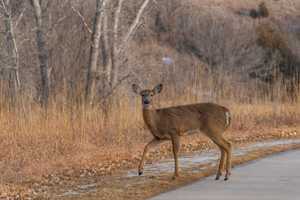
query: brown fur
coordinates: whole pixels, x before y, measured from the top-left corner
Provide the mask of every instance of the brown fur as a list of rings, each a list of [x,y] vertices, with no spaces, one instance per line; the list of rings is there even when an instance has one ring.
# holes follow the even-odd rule
[[[200,130],[204,132],[208,129],[214,130],[218,132],[223,132],[228,126],[226,123],[226,117],[225,113],[230,111],[226,108],[212,103],[202,103],[198,104],[188,105],[158,109],[143,109],[143,114],[144,120],[153,135],[159,139],[171,139],[168,133],[174,131],[180,134],[180,135],[193,130]]]
[[[203,103],[187,105],[158,109],[154,109],[151,104],[151,97],[158,93],[162,90],[162,85],[159,85],[152,90],[145,90],[138,92],[138,86],[134,85],[133,88],[135,92],[139,93],[142,97],[143,103],[143,117],[146,124],[152,134],[153,134],[154,138],[151,142],[146,145],[139,167],[139,174],[142,174],[145,157],[149,148],[154,145],[156,145],[165,140],[172,140],[173,151],[175,162],[175,170],[174,177],[179,176],[178,169],[178,153],[180,145],[180,136],[182,136],[198,130],[202,132],[206,135],[220,148],[221,156],[219,167],[216,179],[219,179],[223,170],[224,166],[226,166],[226,171],[225,180],[227,180],[230,174],[231,158],[231,145],[223,136],[224,131],[230,126],[230,114],[228,109],[222,106],[212,103]]]

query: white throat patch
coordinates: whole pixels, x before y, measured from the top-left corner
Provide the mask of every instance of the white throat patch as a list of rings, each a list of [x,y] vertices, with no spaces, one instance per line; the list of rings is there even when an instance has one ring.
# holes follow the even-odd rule
[[[230,122],[231,116],[229,112],[225,112],[226,126],[229,126],[230,124]]]

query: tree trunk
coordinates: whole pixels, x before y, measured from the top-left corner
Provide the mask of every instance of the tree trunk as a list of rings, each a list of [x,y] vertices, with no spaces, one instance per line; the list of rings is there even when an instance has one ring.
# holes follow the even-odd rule
[[[99,50],[101,33],[102,13],[102,8],[105,7],[106,0],[96,0],[96,12],[94,20],[92,36],[91,41],[90,53],[88,67],[86,83],[85,94],[85,99],[87,103],[91,103],[94,99],[96,90],[96,80],[98,72],[98,71],[97,67],[98,63]]]
[[[118,77],[117,75],[118,73],[118,67],[116,66],[115,59],[116,54],[117,56],[117,51],[119,47],[118,43],[119,37],[118,38],[119,29],[120,17],[122,9],[123,4],[125,0],[118,0],[118,2],[117,9],[115,14],[113,36],[111,52],[111,61],[112,59],[111,66],[111,70],[110,77],[111,83],[110,81],[110,86],[113,87],[116,85]]]
[[[18,50],[14,33],[14,29],[12,20],[11,11],[10,0],[6,0],[1,2],[3,7],[4,15],[5,30],[6,36],[6,43],[7,51],[9,56],[9,60],[7,70],[8,70],[9,86],[11,103],[14,103],[16,100],[20,86],[19,71],[19,59]]]
[[[32,5],[34,9],[35,18],[36,22],[36,41],[38,50],[40,66],[41,84],[41,105],[47,107],[48,104],[50,84],[49,85],[49,80],[48,59],[48,51],[46,45],[45,35],[43,31],[42,8],[41,10],[40,0],[30,0],[32,1]]]
[[[116,59],[120,60],[120,57],[127,47],[132,37],[138,28],[142,17],[144,12],[148,5],[151,0],[144,0],[144,1],[130,27],[129,30],[124,39],[120,39],[118,34],[120,21],[121,17],[122,6],[126,0],[118,0],[117,8],[114,13],[113,27],[109,27],[109,14],[104,11],[108,0],[97,0],[97,9],[95,17],[92,38],[92,43],[90,51],[90,56],[88,68],[86,87],[85,96],[87,102],[91,103],[94,99],[96,86],[96,78],[99,72],[97,68],[98,60],[99,52],[100,54],[99,44],[101,41],[103,47],[105,48],[102,53],[102,57],[105,58],[105,62],[103,62],[103,73],[106,75],[101,78],[103,85],[104,91],[102,92],[109,94],[118,84],[124,77],[120,79],[119,74],[119,63]],[[101,26],[102,28],[103,35],[101,39]],[[110,32],[114,33],[111,35],[107,34]]]
[[[107,61],[105,65],[103,66],[103,70],[105,74],[104,81],[106,82],[104,83],[105,91],[103,92],[107,92],[106,91],[110,85],[111,80],[109,79],[111,78],[110,76],[112,68],[112,63],[111,52],[113,47],[111,46],[113,45],[112,42],[111,37],[110,39],[108,32],[109,34],[108,21],[108,17],[106,13],[104,13],[103,30],[103,32],[104,44],[107,57],[106,60]]]

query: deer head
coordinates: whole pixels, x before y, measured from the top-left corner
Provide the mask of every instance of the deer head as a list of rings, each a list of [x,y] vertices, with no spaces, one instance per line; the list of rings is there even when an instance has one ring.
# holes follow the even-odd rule
[[[162,91],[163,85],[161,84],[159,84],[152,89],[153,90],[148,89],[142,90],[138,85],[134,84],[132,86],[133,91],[137,94],[139,94],[142,98],[142,103],[144,108],[148,108],[151,105],[152,99],[153,96],[160,93]]]

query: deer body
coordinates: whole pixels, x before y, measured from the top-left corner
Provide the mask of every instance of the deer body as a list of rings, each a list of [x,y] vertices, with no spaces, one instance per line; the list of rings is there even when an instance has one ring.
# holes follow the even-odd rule
[[[180,136],[193,133],[196,131],[200,131],[210,138],[220,149],[221,153],[221,157],[219,167],[216,178],[217,180],[221,175],[224,167],[226,167],[226,171],[225,180],[227,180],[230,174],[231,162],[231,145],[223,136],[224,131],[229,127],[231,120],[229,110],[225,107],[212,103],[202,103],[178,106],[159,109],[155,109],[151,103],[151,98],[162,90],[162,85],[158,85],[152,90],[143,90],[139,91],[138,85],[133,85],[134,91],[142,96],[143,110],[143,115],[144,121],[150,131],[154,137],[154,139],[146,145],[139,167],[139,175],[143,173],[144,160],[150,147],[158,144],[166,140],[171,140],[175,163],[175,170],[174,177],[179,176],[178,169],[178,153],[180,145]]]
[[[159,139],[170,139],[169,132],[175,132],[179,134],[179,136],[186,135],[185,133],[194,133],[191,131],[199,130],[206,133],[207,129],[214,130],[218,132],[223,132],[230,124],[230,117],[229,110],[222,106],[212,103],[198,103],[200,104],[195,104],[179,106],[159,109],[143,108],[143,117],[146,124],[153,136]]]

